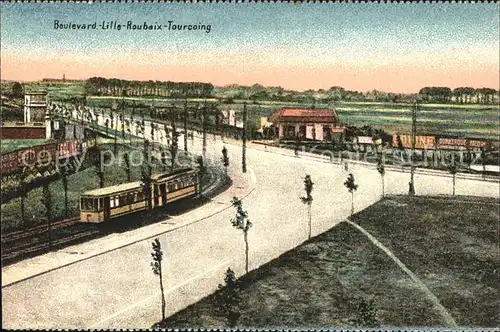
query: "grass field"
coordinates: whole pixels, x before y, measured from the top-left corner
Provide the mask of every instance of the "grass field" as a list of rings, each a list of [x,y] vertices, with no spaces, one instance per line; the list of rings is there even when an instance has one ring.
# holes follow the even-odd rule
[[[43,82],[36,82],[24,83],[25,90],[29,92],[46,91],[48,95],[49,99],[59,99],[70,98],[74,96],[81,96],[85,94],[84,81],[80,82],[74,82],[62,84],[54,84]]]
[[[237,326],[262,328],[283,327],[289,328],[362,327],[358,305],[363,300],[372,300],[378,327],[441,327],[447,325],[441,312],[437,310],[431,298],[390,258],[357,229],[344,222],[334,228],[241,278],[241,316]],[[500,265],[498,238],[499,201],[487,199],[461,199],[392,197],[386,199],[355,215],[353,220],[371,233],[410,269],[437,298],[460,327],[499,327]],[[167,327],[219,327],[225,325],[224,319],[215,314],[214,294],[168,318]]]

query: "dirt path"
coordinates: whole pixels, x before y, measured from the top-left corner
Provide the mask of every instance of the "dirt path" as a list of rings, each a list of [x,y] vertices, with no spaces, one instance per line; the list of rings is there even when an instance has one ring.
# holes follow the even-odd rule
[[[448,328],[449,327],[458,327],[455,321],[446,308],[440,303],[438,298],[429,290],[421,280],[398,259],[392,252],[361,226],[353,222],[346,220],[346,222],[357,229],[362,233],[376,246],[389,256],[415,283],[425,294],[429,300],[433,303],[434,307],[440,314],[443,318]]]

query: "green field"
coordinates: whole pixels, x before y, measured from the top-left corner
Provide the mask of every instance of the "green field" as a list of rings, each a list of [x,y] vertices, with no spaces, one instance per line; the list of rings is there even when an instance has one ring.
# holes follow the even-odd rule
[[[414,327],[451,327],[433,299],[384,252],[377,247],[362,232],[344,222],[241,278],[241,294],[239,327],[264,328],[282,327],[293,328]],[[387,198],[355,215],[352,220],[363,227],[391,251],[434,295],[459,327],[499,327],[500,295],[500,260],[498,238],[499,200],[461,197],[459,199],[398,196]],[[197,327],[214,328],[226,325],[224,318],[216,314],[218,305],[216,293],[168,318],[166,324],[170,328]],[[371,301],[376,320],[369,325],[364,325],[359,305]]]
[[[43,82],[36,82],[24,83],[25,91],[31,92],[44,91],[48,92],[48,97],[53,100],[70,98],[74,96],[81,96],[85,94],[84,82],[67,83],[63,84],[59,83],[58,84],[54,84]]]

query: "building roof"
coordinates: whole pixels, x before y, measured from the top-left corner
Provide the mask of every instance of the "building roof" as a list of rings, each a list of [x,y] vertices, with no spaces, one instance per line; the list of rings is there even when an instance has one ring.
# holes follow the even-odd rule
[[[309,109],[290,109],[282,109],[270,116],[269,121],[273,123],[284,122],[297,122],[320,123],[339,123],[339,118],[335,110],[329,109],[319,109],[315,108]]]

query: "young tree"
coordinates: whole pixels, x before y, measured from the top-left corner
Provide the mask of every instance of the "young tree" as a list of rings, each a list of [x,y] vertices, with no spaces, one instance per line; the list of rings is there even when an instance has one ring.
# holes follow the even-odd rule
[[[117,153],[117,136],[118,138],[117,131],[117,122],[118,118],[113,111],[112,113],[111,111],[112,124],[113,136],[114,138],[113,149],[115,156]]]
[[[249,230],[252,225],[248,217],[248,213],[243,209],[242,205],[242,201],[236,197],[232,198],[231,203],[236,210],[236,216],[231,221],[232,225],[236,228],[242,230],[244,235],[245,249],[245,270],[247,274],[248,272],[249,254],[248,233]]]
[[[125,123],[126,121],[124,117],[123,110],[122,112],[119,117],[120,117],[121,127],[121,133],[122,135],[121,134],[123,141],[125,138]]]
[[[199,196],[201,199],[202,195],[202,178],[206,171],[206,166],[204,165],[204,161],[203,156],[199,156],[198,155],[197,160],[199,171],[199,179],[200,177],[199,184]]]
[[[93,152],[95,160],[96,173],[99,178],[99,187],[102,188],[104,187],[104,167],[102,158],[103,158],[101,154],[99,149],[93,149]]]
[[[184,130],[184,151],[187,152],[188,152],[187,143],[187,135],[188,131],[187,127],[188,117],[188,109],[187,100],[186,98],[184,105],[184,114],[183,118]]]
[[[382,197],[386,196],[385,195],[385,183],[384,179],[385,173],[385,167],[382,158],[378,158],[377,165],[377,170],[379,173],[381,177],[382,183]]]
[[[127,181],[130,182],[131,180],[131,170],[130,157],[128,153],[125,153],[123,156],[124,161],[125,165],[126,177],[127,175]]]
[[[483,170],[483,174],[482,175],[484,180],[486,176],[486,152],[484,148],[481,148],[481,152],[480,157],[481,155],[481,161]]]
[[[225,168],[225,174],[227,177],[227,169],[229,165],[229,161],[228,152],[225,146],[224,146],[222,150],[222,161]]]
[[[151,122],[150,125],[150,136],[152,143],[152,148],[154,151],[155,135],[156,130],[157,132],[158,127],[156,123]]]
[[[397,135],[397,149],[399,150],[401,158],[401,162],[404,163],[403,156],[405,151],[405,147],[404,146],[400,135]]]
[[[151,189],[152,181],[151,177],[152,175],[152,171],[150,163],[150,154],[149,141],[144,139],[143,156],[143,163],[141,171],[141,179],[144,192],[146,207],[146,214],[148,214],[152,208],[152,196]]]
[[[166,303],[163,285],[162,265],[163,257],[163,253],[160,242],[157,237],[152,243],[153,252],[151,254],[152,258],[152,262],[150,263],[152,270],[154,274],[159,276],[162,305],[161,307],[162,317],[162,321],[166,321]]]
[[[26,230],[27,226],[25,222],[25,217],[26,213],[25,202],[28,192],[29,184],[32,178],[31,172],[29,168],[28,167],[24,167],[24,168],[21,175],[20,182],[20,203],[21,221],[23,224]]]
[[[453,194],[451,195],[455,196],[456,175],[456,174],[458,170],[458,166],[454,158],[453,158],[448,168],[448,170],[452,176],[453,190]]]
[[[352,173],[350,173],[347,178],[344,184],[348,190],[351,194],[352,201],[351,208],[351,218],[354,213],[354,192],[357,190],[358,186],[355,182],[355,179]]]
[[[138,126],[137,128],[137,132],[142,135],[143,139],[146,140],[145,125],[145,121],[143,113],[141,118],[142,119],[137,122]]]
[[[241,315],[241,296],[240,285],[235,275],[234,271],[230,267],[225,273],[224,285],[220,284],[218,286],[219,292],[215,298],[215,302],[216,310],[217,314],[225,318],[227,322],[229,328],[235,328],[239,319]]]
[[[172,134],[172,141],[170,145],[171,161],[171,170],[174,170],[175,163],[177,155],[178,149],[178,133],[176,129],[176,125],[175,120],[176,122],[176,117],[173,113],[171,116]]]
[[[43,205],[45,209],[45,215],[47,220],[48,230],[48,239],[49,251],[53,243],[52,242],[51,228],[52,222],[52,200],[50,188],[50,180],[44,178],[43,182],[42,197],[41,202]]]
[[[308,211],[308,221],[309,231],[308,236],[309,240],[311,238],[312,228],[312,224],[311,207],[313,199],[311,194],[312,192],[314,183],[312,181],[310,175],[306,175],[304,179],[304,189],[306,193],[306,196],[300,197],[301,201],[305,204],[307,205]]]
[[[106,134],[110,133],[109,132],[110,124],[110,120],[108,119],[105,120]]]
[[[165,172],[167,172],[168,165],[167,156],[166,158],[166,153],[163,151],[161,153],[161,163],[163,166],[164,173]],[[161,149],[163,150],[163,148]]]
[[[124,119],[124,128],[126,131],[128,135],[129,139],[128,138],[129,144],[131,144],[131,139],[132,141],[131,134],[131,120],[127,119]]]
[[[172,135],[172,129],[166,124],[168,123],[164,123],[163,128],[164,128],[165,136],[166,140],[167,140],[166,144],[169,145],[171,144],[170,138]]]
[[[68,217],[69,213],[68,191],[68,171],[66,167],[64,167],[60,169],[60,170],[62,178],[62,181],[64,193],[65,213],[65,217]]]

